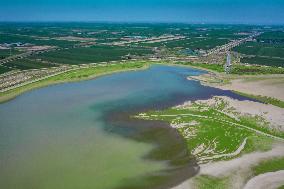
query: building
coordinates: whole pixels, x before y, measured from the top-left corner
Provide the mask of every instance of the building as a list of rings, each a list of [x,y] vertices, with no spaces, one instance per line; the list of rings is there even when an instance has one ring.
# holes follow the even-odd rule
[[[231,56],[230,52],[227,52],[227,58],[225,66],[224,64],[224,69],[227,74],[229,74],[231,71],[232,67],[231,60]]]

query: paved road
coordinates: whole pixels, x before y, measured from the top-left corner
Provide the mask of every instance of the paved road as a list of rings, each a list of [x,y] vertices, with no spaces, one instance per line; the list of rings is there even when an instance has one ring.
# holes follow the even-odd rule
[[[216,47],[210,50],[204,55],[202,56],[207,56],[221,52],[226,52],[237,46],[239,46],[241,44],[251,40],[256,37],[260,35],[261,34],[263,33],[260,32],[256,32],[258,33],[253,33],[253,34],[245,38],[239,40],[235,40],[228,43],[224,45]]]

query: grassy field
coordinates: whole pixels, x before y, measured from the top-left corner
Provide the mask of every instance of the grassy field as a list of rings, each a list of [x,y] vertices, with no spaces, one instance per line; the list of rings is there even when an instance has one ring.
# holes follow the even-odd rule
[[[128,62],[121,64],[103,65],[94,67],[77,69],[55,76],[46,79],[33,83],[13,89],[5,92],[0,93],[0,103],[11,99],[27,91],[46,86],[58,83],[71,82],[90,79],[104,75],[113,73],[117,72],[144,69],[148,68],[149,64],[145,62]]]
[[[193,179],[196,184],[197,188],[200,189],[221,189],[230,188],[229,181],[229,179],[219,178],[208,176],[198,176]]]
[[[214,98],[215,104],[213,105],[208,105],[207,102],[194,102],[187,106],[175,107],[160,111],[151,111],[137,115],[137,118],[148,120],[161,120],[170,123],[172,127],[176,128],[185,139],[189,149],[197,158],[201,162],[207,162],[213,160],[228,159],[236,156],[239,154],[231,155],[249,138],[254,137],[264,137],[265,135],[256,133],[255,130],[265,133],[284,138],[284,133],[283,133],[269,129],[266,124],[260,117],[244,116],[235,111],[223,100],[217,97]]]
[[[266,160],[261,163],[253,168],[253,173],[255,176],[266,173],[267,172],[273,172],[281,170],[284,170],[284,158],[277,158],[273,160]]]
[[[174,62],[174,64],[178,65],[182,65],[194,67],[199,68],[205,69],[207,70],[221,73],[224,72],[224,68],[222,64],[209,64],[201,63],[185,62]]]

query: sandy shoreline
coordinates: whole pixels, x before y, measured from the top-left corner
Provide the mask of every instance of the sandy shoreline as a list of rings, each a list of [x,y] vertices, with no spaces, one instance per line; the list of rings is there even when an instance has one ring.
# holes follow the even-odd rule
[[[252,189],[256,188],[261,189],[276,189],[284,185],[284,170],[281,170],[281,171],[265,173],[255,177],[248,181],[249,182],[245,185],[244,189]]]
[[[202,85],[218,88],[223,90],[227,90],[236,91],[249,94],[265,96],[278,99],[284,101],[284,75],[273,75],[241,76],[243,77],[237,76],[228,76],[223,74],[207,73],[209,74],[204,74],[200,76],[194,76],[187,78],[190,80],[192,79],[200,81]]]
[[[219,99],[229,104],[230,107],[234,109],[232,113],[229,113],[233,118],[234,116],[233,112],[237,113],[243,116],[255,116],[260,117],[264,120],[263,121],[267,122],[270,129],[274,129],[280,131],[284,131],[284,109],[269,104],[265,104],[257,102],[249,101],[250,100],[241,101],[224,96],[217,96],[213,98],[215,98]],[[201,102],[205,103],[211,105],[211,106],[217,104],[216,100],[210,99]]]
[[[260,186],[266,186],[271,184],[271,178],[274,176],[276,186],[280,186],[283,184],[284,180],[282,176],[284,171],[279,172],[275,172],[275,174],[263,174],[262,178],[267,178],[259,180],[259,176],[253,177],[247,183],[246,179],[247,176],[245,175],[249,173],[251,167],[256,165],[262,161],[271,159],[279,157],[284,157],[284,149],[283,144],[279,144],[274,146],[272,150],[265,152],[256,152],[244,155],[238,158],[232,160],[226,161],[222,161],[201,165],[199,176],[204,175],[211,176],[219,178],[231,176],[233,181],[237,181],[234,184],[233,188],[239,189],[243,188],[248,189],[256,188],[260,188]],[[194,179],[190,179],[171,189],[193,189],[197,188],[194,182]],[[265,187],[268,188],[273,188],[271,187]]]

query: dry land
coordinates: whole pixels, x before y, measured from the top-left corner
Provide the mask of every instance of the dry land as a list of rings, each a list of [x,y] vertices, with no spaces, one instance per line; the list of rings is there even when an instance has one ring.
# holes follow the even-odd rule
[[[242,77],[238,76],[228,76],[224,74],[206,74],[201,76],[195,77],[191,77],[191,78],[199,80],[205,85],[209,85],[215,87],[225,90],[239,91],[240,92],[254,95],[258,95],[265,96],[278,99],[284,101],[284,74],[266,75],[243,76]]]

